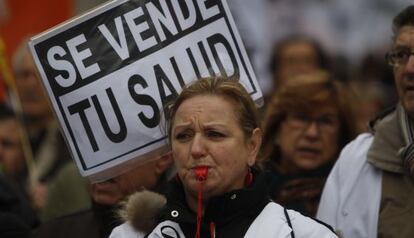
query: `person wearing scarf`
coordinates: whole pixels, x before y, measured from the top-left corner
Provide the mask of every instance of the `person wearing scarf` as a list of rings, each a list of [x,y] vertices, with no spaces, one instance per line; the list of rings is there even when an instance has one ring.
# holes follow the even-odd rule
[[[317,218],[329,223],[345,237],[359,238],[366,237],[397,237],[401,238],[414,237],[414,227],[412,223],[414,216],[414,147],[413,143],[414,111],[414,5],[410,5],[400,12],[393,20],[393,30],[394,34],[392,50],[387,54],[388,63],[393,67],[394,78],[399,98],[397,106],[378,116],[378,118],[371,122],[371,132],[362,134],[346,146],[328,178],[321,198]]]
[[[264,137],[263,150],[267,158],[265,166],[271,198],[283,206],[300,212],[305,215],[315,217],[321,193],[327,177],[343,146],[353,138],[356,128],[354,113],[348,90],[342,83],[334,79],[325,71],[316,72],[293,77],[283,84],[272,97],[266,109],[264,125]]]

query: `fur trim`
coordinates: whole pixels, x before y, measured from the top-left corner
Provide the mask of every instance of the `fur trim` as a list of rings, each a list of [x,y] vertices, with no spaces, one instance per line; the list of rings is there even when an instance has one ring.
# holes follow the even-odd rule
[[[166,203],[166,198],[162,195],[154,192],[148,191],[140,191],[142,192],[137,192],[129,196],[126,201],[122,204],[122,208],[118,213],[121,218],[126,222],[130,223],[134,229],[148,233],[154,229],[156,225],[155,219],[163,207]]]

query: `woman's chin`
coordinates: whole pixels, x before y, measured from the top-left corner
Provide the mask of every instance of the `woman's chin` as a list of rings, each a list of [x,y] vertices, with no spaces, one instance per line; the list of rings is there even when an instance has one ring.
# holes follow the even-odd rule
[[[217,185],[219,185],[213,181],[208,181],[210,180],[200,182],[200,181],[194,179],[194,180],[189,181],[185,187],[187,188],[185,189],[192,192],[196,197],[198,194],[199,189],[202,189],[203,193],[203,196],[208,196],[209,198],[211,194],[212,196],[213,191],[217,189]]]

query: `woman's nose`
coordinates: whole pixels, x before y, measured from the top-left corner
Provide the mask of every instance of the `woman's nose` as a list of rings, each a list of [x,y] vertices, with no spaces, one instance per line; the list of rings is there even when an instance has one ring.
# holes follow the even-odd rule
[[[315,138],[319,136],[320,129],[318,123],[319,122],[312,120],[314,121],[310,121],[307,127],[306,127],[304,132],[305,136],[312,138]]]
[[[191,154],[194,159],[200,158],[204,156],[206,153],[205,143],[204,140],[200,134],[196,134],[193,139],[192,143],[191,144]]]
[[[414,54],[411,54],[409,58],[406,66],[406,70],[410,73],[413,73],[414,75]]]

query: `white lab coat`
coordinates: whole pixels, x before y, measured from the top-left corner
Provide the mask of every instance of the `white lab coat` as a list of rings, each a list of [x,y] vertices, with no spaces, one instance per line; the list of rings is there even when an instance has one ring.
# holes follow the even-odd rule
[[[377,238],[377,232],[380,202],[381,196],[382,172],[367,162],[367,153],[373,141],[373,135],[365,133],[359,136],[343,149],[337,162],[333,168],[328,178],[323,191],[318,210],[317,218],[331,225],[343,238]]]

